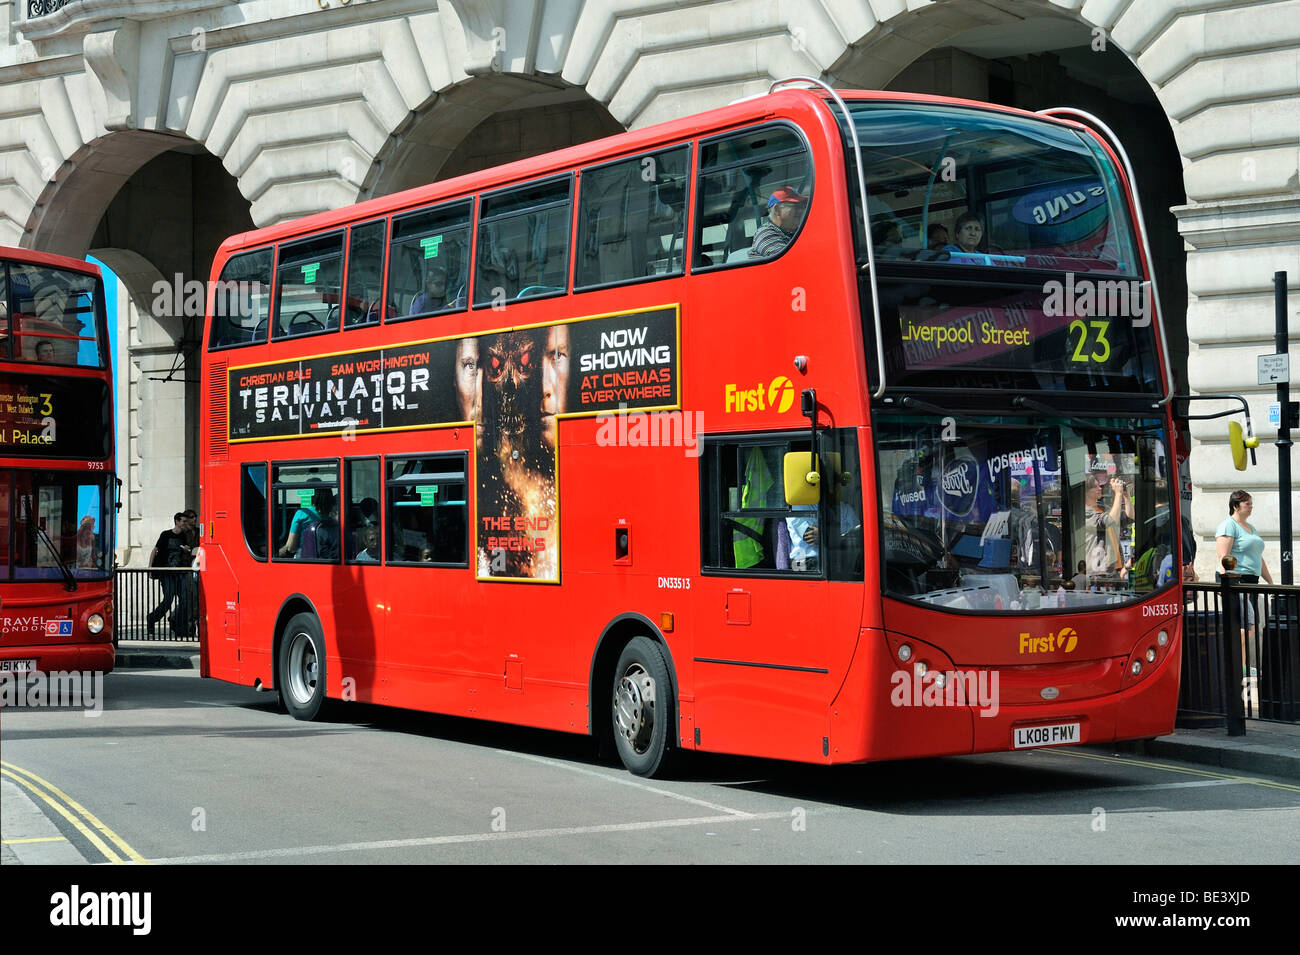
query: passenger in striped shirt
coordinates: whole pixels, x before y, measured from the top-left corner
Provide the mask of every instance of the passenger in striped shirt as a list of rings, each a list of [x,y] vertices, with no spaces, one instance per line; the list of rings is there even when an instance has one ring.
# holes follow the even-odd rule
[[[768,202],[769,220],[756,231],[750,251],[750,258],[764,258],[776,256],[788,246],[794,234],[798,229],[806,212],[808,197],[795,191],[791,186],[775,189]]]

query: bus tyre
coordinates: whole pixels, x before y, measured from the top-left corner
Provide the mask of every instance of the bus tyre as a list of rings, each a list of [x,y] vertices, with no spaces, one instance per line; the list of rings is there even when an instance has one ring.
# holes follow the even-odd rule
[[[279,675],[280,697],[289,714],[300,720],[315,720],[319,714],[326,696],[325,643],[319,622],[313,614],[301,613],[290,619],[280,646],[279,655]]]
[[[672,740],[675,705],[665,657],[660,645],[648,637],[640,636],[631,640],[624,649],[616,665],[613,686],[612,715],[615,744],[620,758],[628,770],[637,775],[647,777],[666,774],[674,752]]]

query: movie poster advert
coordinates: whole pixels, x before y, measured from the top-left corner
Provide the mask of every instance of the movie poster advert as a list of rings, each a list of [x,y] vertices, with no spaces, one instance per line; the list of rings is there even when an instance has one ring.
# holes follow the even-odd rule
[[[471,424],[476,427],[475,562],[479,579],[559,581],[558,419],[602,414],[679,408],[678,306],[667,307],[365,351],[229,370],[229,438],[232,442]]]
[[[0,377],[0,455],[102,460],[111,453],[112,425],[107,383],[95,378],[16,374]]]

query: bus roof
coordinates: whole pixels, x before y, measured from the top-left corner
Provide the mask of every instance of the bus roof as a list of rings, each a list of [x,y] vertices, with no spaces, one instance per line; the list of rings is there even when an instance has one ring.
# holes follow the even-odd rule
[[[0,246],[0,258],[32,264],[49,266],[92,275],[98,278],[102,277],[100,267],[87,261],[56,254],[23,248]]]
[[[830,99],[823,91],[807,88],[786,88],[776,92],[744,98],[726,106],[454,177],[231,236],[219,248],[218,257],[248,248],[338,228],[372,217],[376,218],[463,196],[527,181],[590,163],[672,143],[766,118],[779,109],[795,107],[811,108]],[[998,112],[1056,125],[1083,128],[1081,124],[1020,109],[959,98],[905,92],[837,90],[847,102],[903,102],[962,107]]]

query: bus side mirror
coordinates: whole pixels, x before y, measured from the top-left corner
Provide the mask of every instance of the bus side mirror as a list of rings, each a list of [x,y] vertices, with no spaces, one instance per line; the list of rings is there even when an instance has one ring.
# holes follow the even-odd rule
[[[1259,440],[1257,436],[1244,436],[1242,427],[1240,423],[1233,421],[1228,424],[1228,438],[1235,469],[1239,471],[1246,471],[1246,461],[1247,449],[1253,450],[1259,446]]]
[[[820,500],[820,476],[812,452],[788,452],[783,457],[783,473],[786,503],[791,506],[816,505]]]

